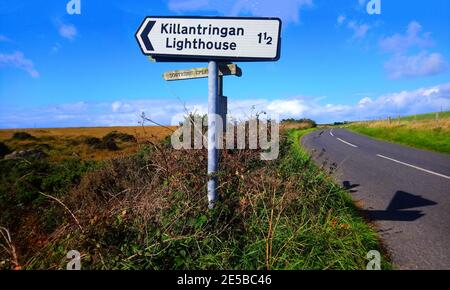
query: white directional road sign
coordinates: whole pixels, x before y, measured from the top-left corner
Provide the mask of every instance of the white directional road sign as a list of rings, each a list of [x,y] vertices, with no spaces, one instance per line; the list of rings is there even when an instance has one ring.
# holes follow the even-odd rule
[[[178,58],[178,62],[180,58],[196,60],[202,59],[209,60],[244,61],[275,61],[279,59],[280,53],[280,42],[281,20],[277,18],[244,18],[222,17],[146,17],[136,33],[136,38],[144,54],[150,55],[156,59],[167,59]]]

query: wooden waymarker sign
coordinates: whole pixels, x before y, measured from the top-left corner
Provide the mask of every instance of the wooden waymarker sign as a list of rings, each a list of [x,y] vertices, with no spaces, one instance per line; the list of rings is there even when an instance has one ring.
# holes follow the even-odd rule
[[[208,68],[194,68],[187,70],[178,70],[166,72],[163,74],[163,78],[167,81],[185,80],[189,79],[204,78],[208,78]],[[225,64],[219,66],[219,76],[223,76],[234,75],[239,77],[242,76],[242,72],[240,68],[235,64]]]

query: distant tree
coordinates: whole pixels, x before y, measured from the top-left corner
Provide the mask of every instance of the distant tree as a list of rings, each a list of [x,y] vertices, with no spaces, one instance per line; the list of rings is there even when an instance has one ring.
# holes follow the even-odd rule
[[[292,118],[287,118],[289,119],[284,119],[280,122],[283,123],[304,123],[309,124],[310,127],[317,127],[317,123],[314,120],[307,118],[296,119]]]

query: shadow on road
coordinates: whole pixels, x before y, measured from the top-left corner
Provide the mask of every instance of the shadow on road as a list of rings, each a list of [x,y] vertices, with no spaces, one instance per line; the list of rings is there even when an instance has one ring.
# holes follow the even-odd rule
[[[418,210],[406,210],[411,208],[429,206],[436,205],[437,203],[433,201],[426,199],[421,196],[412,194],[402,191],[397,191],[391,201],[386,210],[361,210],[362,214],[370,220],[379,220],[402,221],[414,221],[420,218],[425,215],[422,211]]]
[[[361,184],[351,184],[351,182],[349,181],[344,181],[343,184],[344,189],[345,189],[351,193],[354,193],[358,191],[353,189],[357,187]]]

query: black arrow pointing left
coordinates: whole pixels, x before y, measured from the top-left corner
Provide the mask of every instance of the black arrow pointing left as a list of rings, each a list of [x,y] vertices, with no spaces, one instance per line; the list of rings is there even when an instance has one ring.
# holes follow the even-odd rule
[[[154,25],[155,25],[156,21],[149,21],[146,25],[140,36],[147,51],[154,51],[154,49],[151,43],[149,38],[149,34]]]

